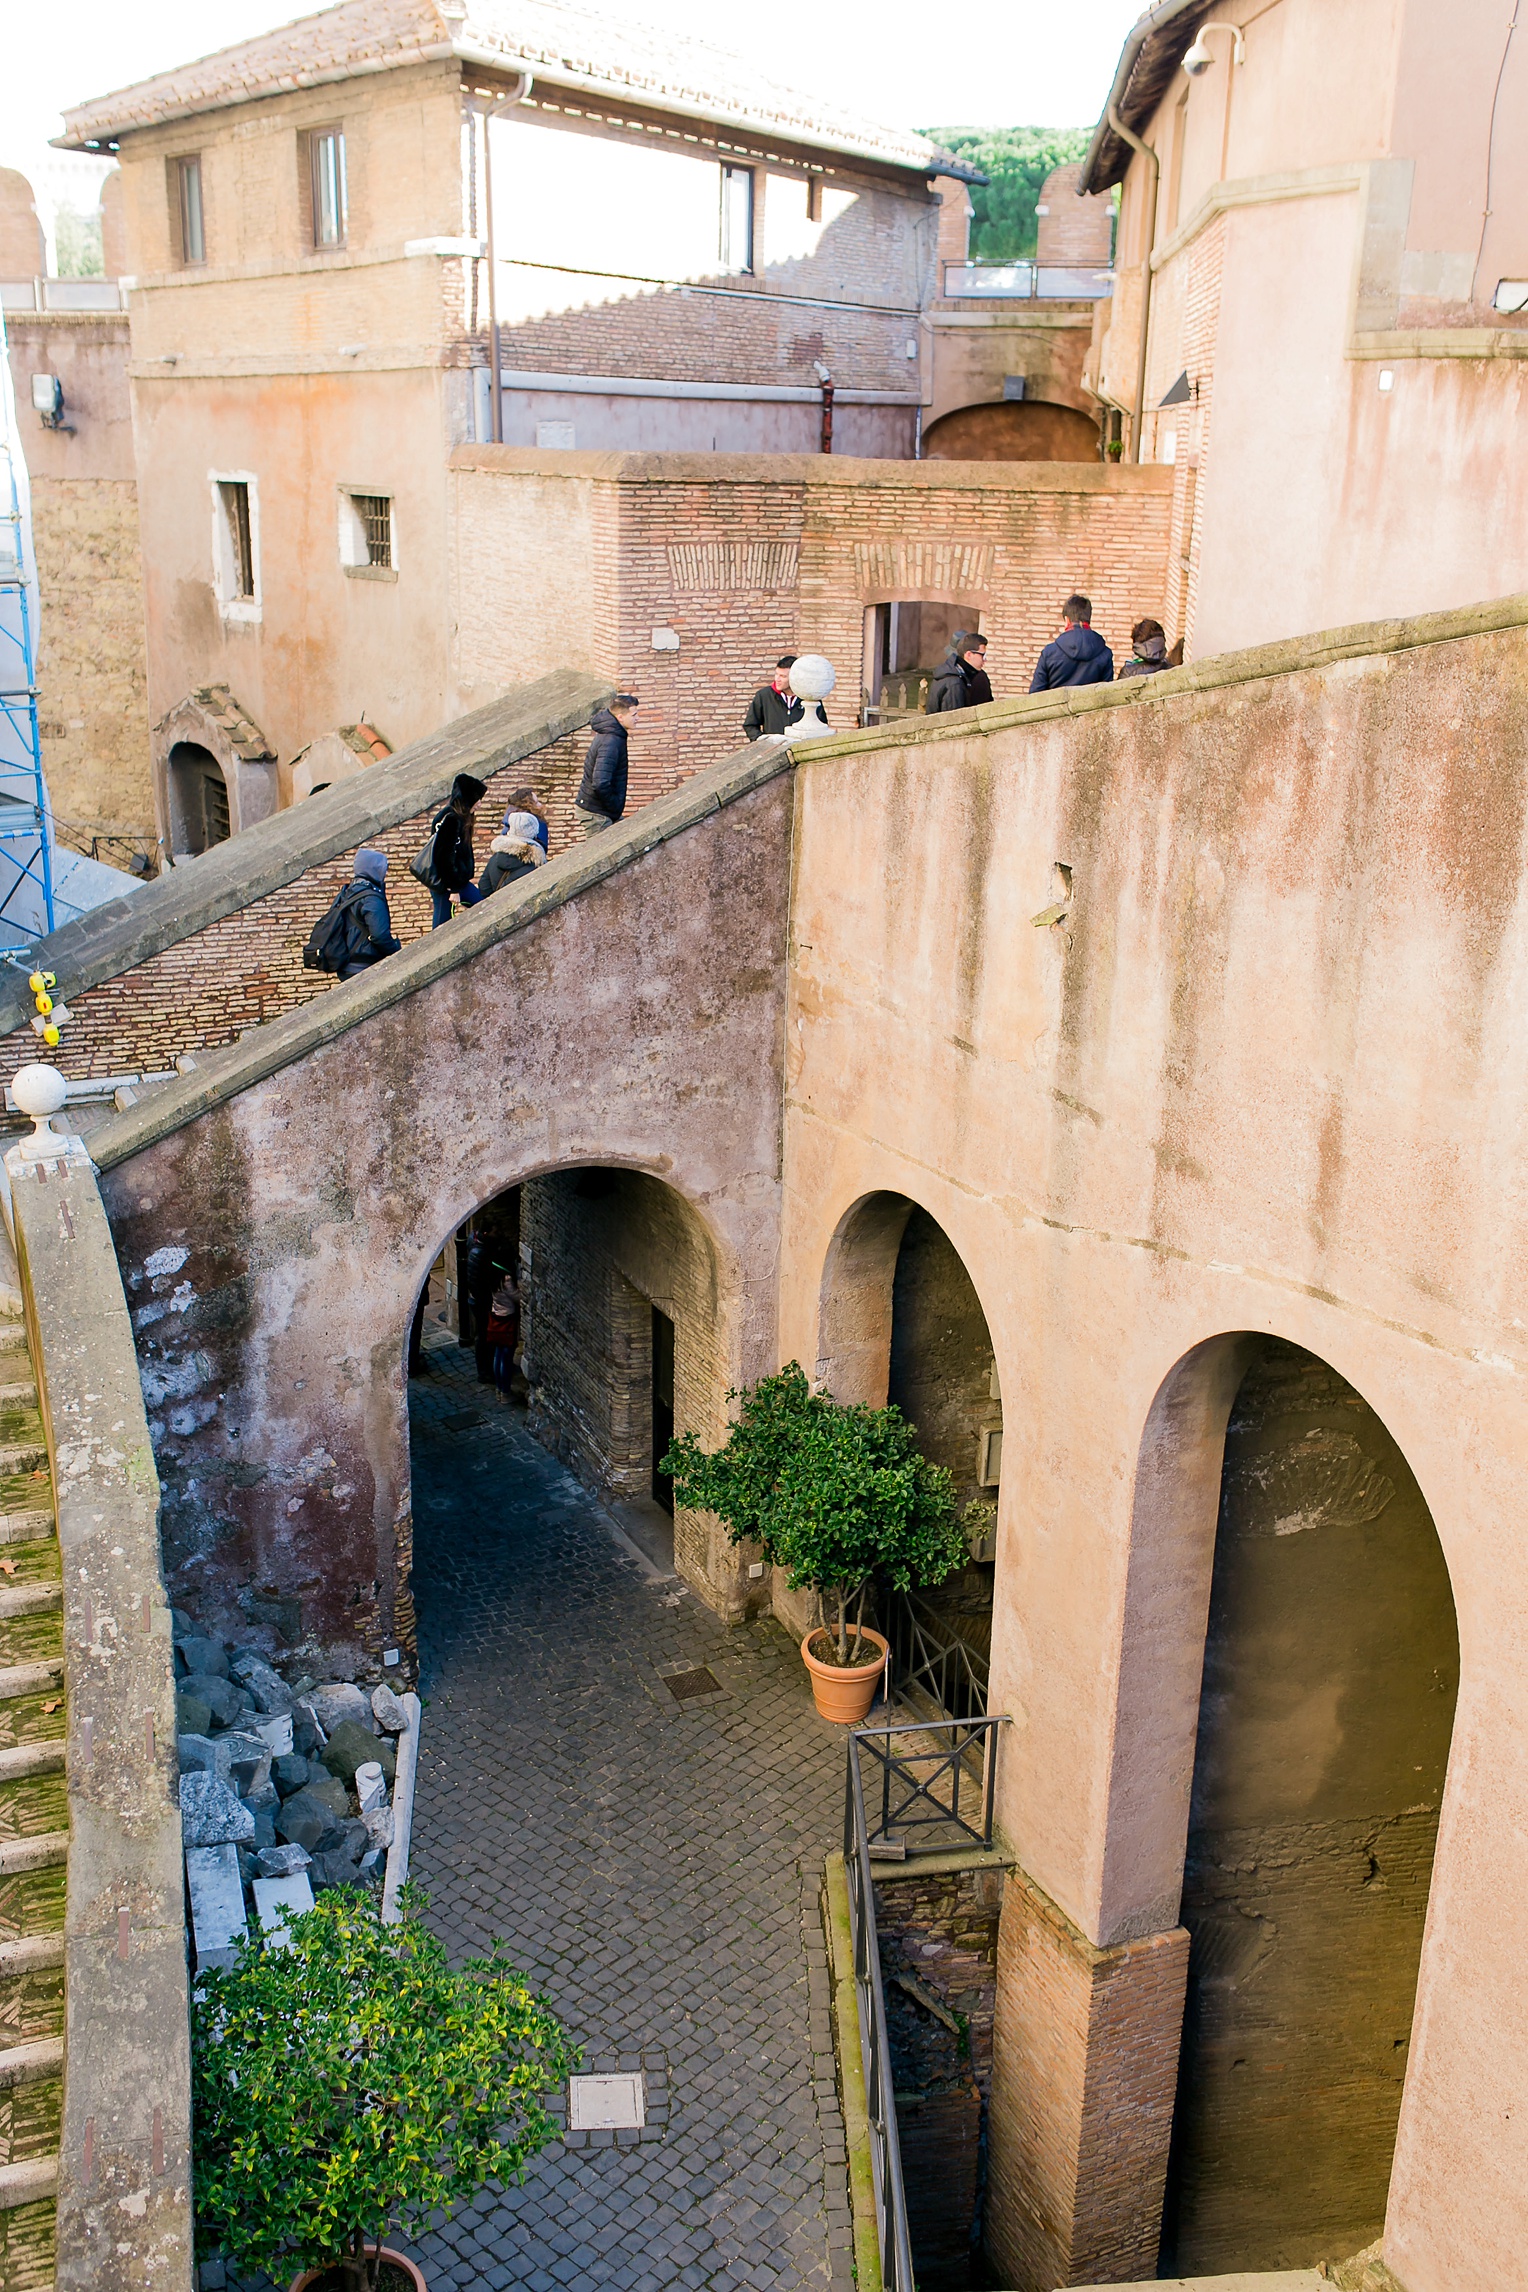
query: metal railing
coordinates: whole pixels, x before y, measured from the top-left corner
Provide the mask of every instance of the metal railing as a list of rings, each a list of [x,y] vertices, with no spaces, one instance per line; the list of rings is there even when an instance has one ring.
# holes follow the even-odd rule
[[[998,1731],[1007,1716],[921,1721],[854,1730],[853,1745],[874,1763],[869,1812],[878,1826],[867,1834],[879,1855],[945,1851],[973,1845],[988,1849],[992,1842]]]
[[[96,278],[34,277],[28,280],[0,280],[0,309],[16,312],[119,311],[125,308],[125,297],[119,281]]]
[[[862,1784],[857,1754],[861,1731],[855,1730],[848,1743],[844,1844],[856,1995],[868,2117],[872,2183],[884,2292],[915,2292],[902,2170],[894,2085],[874,1903],[874,1881]]]
[[[1095,300],[1108,298],[1113,292],[1114,274],[1109,268],[1054,266],[1024,261],[1006,265],[946,263],[944,267],[944,298],[1042,299]]]
[[[890,1642],[890,1684],[900,1697],[926,1698],[938,1714],[954,1720],[977,1719],[986,1713],[990,1665],[977,1649],[950,1632],[946,1620],[915,1593],[892,1592],[888,1599],[886,1631]]]

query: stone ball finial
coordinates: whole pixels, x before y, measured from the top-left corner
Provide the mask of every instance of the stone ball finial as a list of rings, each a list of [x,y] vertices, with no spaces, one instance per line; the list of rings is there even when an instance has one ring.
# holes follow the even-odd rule
[[[67,1081],[56,1068],[43,1063],[21,1065],[13,1079],[10,1092],[18,1109],[32,1118],[39,1132],[50,1130],[49,1118],[63,1108],[67,1099]]]
[[[790,668],[789,679],[791,690],[804,702],[813,703],[825,700],[834,691],[837,673],[825,655],[805,654],[797,657]]]

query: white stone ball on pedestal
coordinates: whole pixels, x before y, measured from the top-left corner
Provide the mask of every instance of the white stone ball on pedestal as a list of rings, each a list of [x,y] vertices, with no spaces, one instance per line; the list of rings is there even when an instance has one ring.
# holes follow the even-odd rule
[[[803,722],[789,727],[784,737],[793,744],[804,738],[831,736],[832,727],[817,717],[817,705],[831,694],[836,684],[836,672],[826,656],[809,654],[797,657],[789,672],[790,689],[803,704]]]
[[[12,1096],[18,1109],[32,1118],[39,1128],[45,1127],[48,1118],[62,1109],[67,1099],[67,1080],[57,1069],[43,1062],[22,1065],[15,1074],[11,1087]]]

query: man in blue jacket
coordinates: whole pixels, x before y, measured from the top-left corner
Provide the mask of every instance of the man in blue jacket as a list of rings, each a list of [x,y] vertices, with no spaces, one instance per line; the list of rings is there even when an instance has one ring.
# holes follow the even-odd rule
[[[591,720],[593,737],[586,754],[581,784],[574,801],[582,832],[586,836],[620,820],[625,810],[628,772],[628,735],[638,704],[635,694],[617,694],[608,708],[597,710]]]
[[[1080,686],[1111,682],[1114,676],[1113,655],[1106,643],[1091,630],[1091,601],[1083,595],[1073,593],[1062,606],[1064,626],[1057,638],[1045,646],[1040,655],[1030,688],[1033,693],[1066,686]]]

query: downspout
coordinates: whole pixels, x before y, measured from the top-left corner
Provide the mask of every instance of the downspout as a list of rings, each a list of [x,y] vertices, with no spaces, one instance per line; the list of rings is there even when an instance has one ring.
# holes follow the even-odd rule
[[[530,92],[534,80],[529,72],[518,73],[514,89],[497,101],[484,106],[484,185],[491,367],[490,420],[492,442],[503,443],[500,327],[497,310],[494,204],[491,153],[491,122],[499,113],[520,103]]]
[[[1161,165],[1156,152],[1125,124],[1112,100],[1106,114],[1110,128],[1149,164],[1149,186],[1142,279],[1138,364],[1129,459],[1132,464],[1140,463],[1145,408],[1147,359],[1152,279],[1152,267]]]

